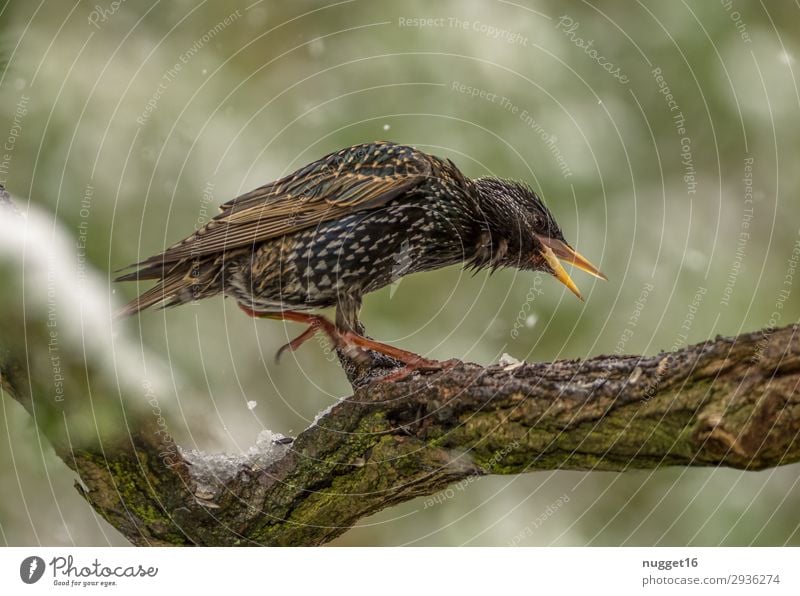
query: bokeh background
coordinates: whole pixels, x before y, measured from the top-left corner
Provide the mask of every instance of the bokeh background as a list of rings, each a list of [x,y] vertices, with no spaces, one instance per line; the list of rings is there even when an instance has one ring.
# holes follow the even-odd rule
[[[798,321],[800,289],[785,277],[800,236],[797,58],[800,54],[800,6],[795,2],[588,2],[424,1],[258,2],[7,0],[0,8],[0,179],[13,194],[49,211],[72,237],[85,240],[88,262],[102,273],[112,300],[129,299],[137,288],[111,286],[109,272],[163,249],[212,217],[218,204],[343,146],[381,138],[406,143],[454,160],[469,176],[495,175],[527,181],[544,196],[571,242],[609,276],[607,284],[576,272],[586,302],[581,303],[550,278],[510,270],[473,276],[454,268],[409,277],[367,298],[363,318],[372,336],[430,356],[493,363],[505,352],[519,359],[581,358],[610,353],[655,353],[709,338]],[[798,465],[757,473],[718,469],[667,469],[623,472],[559,472],[476,479],[433,500],[420,498],[364,520],[335,545],[800,545]],[[243,317],[231,301],[217,299],[172,311],[149,313],[129,323],[130,332],[173,371],[171,430],[187,447],[245,452],[263,429],[296,436],[323,409],[350,391],[337,362],[314,341],[276,366],[271,355],[299,328]],[[74,476],[39,438],[29,416],[8,398],[0,411],[0,542],[9,545],[121,545],[126,541],[92,511],[73,489]]]

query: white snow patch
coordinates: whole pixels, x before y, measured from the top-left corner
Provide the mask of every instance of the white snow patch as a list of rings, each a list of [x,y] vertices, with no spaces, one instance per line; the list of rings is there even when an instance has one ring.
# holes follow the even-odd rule
[[[503,353],[498,362],[499,365],[503,367],[504,370],[513,370],[523,365],[525,363],[506,353]]]
[[[253,410],[257,406],[257,402],[253,400],[251,400],[247,402],[247,407],[249,410]]]
[[[212,501],[224,489],[224,485],[234,479],[244,466],[254,470],[264,470],[278,461],[289,451],[291,444],[282,443],[284,435],[267,430],[262,430],[257,437],[255,444],[240,454],[216,453],[208,453],[197,450],[188,450],[180,449],[181,454],[190,465],[189,469],[195,484],[195,496],[199,499],[206,501]]]
[[[693,271],[701,271],[705,269],[708,262],[708,258],[706,254],[699,250],[691,248],[686,250],[684,258],[684,263],[687,268]]]
[[[340,397],[337,401],[331,404],[317,414],[312,422],[311,426],[316,426],[320,419],[324,417],[329,414],[334,407],[346,399],[346,397]]]
[[[326,49],[324,40],[320,38],[315,38],[308,43],[308,48],[309,54],[313,57],[318,57],[325,53]]]

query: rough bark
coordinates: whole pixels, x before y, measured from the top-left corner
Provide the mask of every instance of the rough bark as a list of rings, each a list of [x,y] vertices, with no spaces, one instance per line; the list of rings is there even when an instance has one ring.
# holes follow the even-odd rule
[[[797,325],[776,330],[718,339],[668,354],[646,357],[599,357],[588,360],[530,364],[513,367],[465,365],[444,372],[387,383],[373,381],[336,405],[292,442],[265,446],[260,458],[218,457],[210,465],[205,456],[180,452],[152,414],[127,412],[127,432],[108,435],[101,429],[93,439],[77,446],[64,439],[64,430],[80,412],[63,410],[57,417],[38,395],[35,374],[7,356],[0,364],[3,390],[19,401],[40,423],[61,459],[78,474],[82,484],[75,484],[92,506],[133,543],[141,545],[319,545],[337,537],[364,516],[415,497],[432,494],[471,475],[514,474],[548,469],[611,470],[665,466],[725,466],[754,470],[800,461],[800,344]],[[253,464],[274,459],[266,468]],[[126,415],[122,402],[116,414]],[[52,423],[63,415],[66,424]],[[97,393],[93,399],[114,398]],[[118,427],[110,414],[109,427]]]
[[[50,316],[22,303],[21,292],[0,313],[0,391],[24,405],[60,457],[78,475],[77,489],[100,514],[136,545],[320,545],[337,537],[363,517],[415,497],[432,494],[473,475],[526,473],[538,470],[616,470],[670,466],[721,466],[757,470],[800,461],[800,343],[797,326],[722,338],[656,356],[603,356],[581,361],[480,366],[467,363],[443,372],[412,376],[396,382],[382,382],[364,368],[347,368],[355,387],[354,395],[337,403],[293,441],[280,440],[261,446],[249,456],[213,456],[184,452],[173,442],[158,404],[149,399],[147,386],[132,396],[119,382],[98,374],[98,365],[78,350],[61,350],[58,365],[68,399],[54,400]]]

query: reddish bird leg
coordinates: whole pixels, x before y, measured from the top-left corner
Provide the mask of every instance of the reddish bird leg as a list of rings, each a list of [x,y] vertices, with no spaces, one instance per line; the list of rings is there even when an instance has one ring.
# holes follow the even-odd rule
[[[255,318],[268,318],[295,322],[309,325],[308,329],[293,340],[280,348],[276,355],[276,360],[287,350],[294,351],[319,331],[323,331],[330,339],[333,344],[346,352],[355,348],[374,351],[383,354],[401,362],[405,367],[388,375],[384,380],[398,380],[406,376],[415,370],[439,370],[454,366],[458,361],[450,360],[443,362],[424,358],[411,352],[370,339],[349,331],[343,331],[337,328],[334,323],[322,316],[291,311],[271,312],[256,311],[240,304],[240,308],[248,315]]]

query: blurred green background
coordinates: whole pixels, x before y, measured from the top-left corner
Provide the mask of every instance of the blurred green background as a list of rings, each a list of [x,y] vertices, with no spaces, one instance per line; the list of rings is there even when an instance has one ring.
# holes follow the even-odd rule
[[[800,239],[798,205],[800,96],[795,71],[800,53],[800,8],[796,3],[694,2],[387,2],[197,2],[8,0],[0,9],[0,141],[0,176],[11,192],[53,212],[77,240],[84,229],[89,262],[105,274],[161,250],[213,216],[218,204],[343,146],[384,138],[451,158],[471,177],[489,174],[529,181],[544,196],[570,241],[609,276],[607,284],[576,272],[586,303],[579,302],[552,279],[510,270],[470,276],[455,268],[409,277],[367,298],[363,317],[371,336],[430,356],[492,363],[505,352],[519,359],[581,358],[606,353],[656,353],[715,336],[759,329],[771,323],[790,324],[800,318],[800,289],[785,281],[792,249]],[[800,545],[798,465],[757,473],[718,469],[668,469],[621,473],[565,472],[482,478],[431,500],[420,498],[367,519],[335,542],[341,545]],[[210,450],[246,450],[263,428],[296,436],[322,409],[351,392],[336,362],[314,341],[275,366],[273,352],[299,328],[242,316],[232,301],[216,299],[182,309],[145,314],[129,327],[172,367],[177,405],[171,427],[186,446]],[[120,545],[125,539],[93,513],[72,487],[74,476],[39,440],[30,418],[12,400],[4,400],[0,470],[0,541],[8,545]],[[120,302],[137,291],[130,283],[112,290]],[[776,307],[785,288],[792,296]]]

